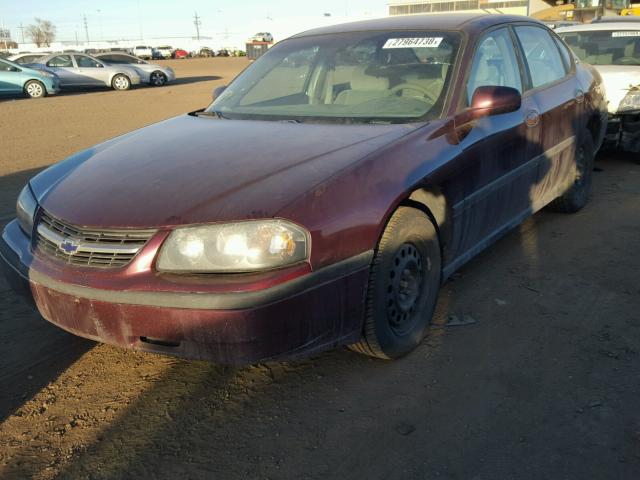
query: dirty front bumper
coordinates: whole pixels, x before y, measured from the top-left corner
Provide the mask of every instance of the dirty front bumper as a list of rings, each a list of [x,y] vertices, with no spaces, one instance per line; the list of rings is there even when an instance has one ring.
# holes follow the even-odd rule
[[[360,334],[364,312],[367,279],[372,252],[367,252],[347,260],[266,289],[246,292],[204,293],[125,291],[98,289],[61,281],[43,273],[34,267],[34,255],[28,238],[14,221],[7,225],[0,241],[0,265],[14,290],[31,301],[46,320],[76,335],[121,347],[230,364],[245,364],[271,359],[296,358],[356,341]]]
[[[625,114],[610,114],[608,120],[605,142],[605,146],[611,148],[618,148],[629,152],[640,153],[640,112]]]

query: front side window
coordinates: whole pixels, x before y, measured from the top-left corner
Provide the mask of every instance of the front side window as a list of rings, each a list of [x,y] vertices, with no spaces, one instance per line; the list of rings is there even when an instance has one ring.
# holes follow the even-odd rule
[[[533,88],[537,88],[554,82],[564,77],[567,73],[565,66],[559,51],[553,39],[545,29],[539,27],[527,26],[519,26],[514,29],[523,49],[526,61],[528,66]]]
[[[638,31],[631,30],[627,31],[623,30],[619,31],[612,30],[569,32],[565,32],[558,34],[569,46],[578,58],[593,65],[640,65],[640,25]]]
[[[438,117],[441,113],[460,43],[460,34],[456,32],[430,31],[389,31],[385,32],[360,32],[289,39],[275,46],[238,77],[208,109],[219,113],[228,118],[254,118],[268,120],[292,119],[300,121],[351,122],[380,121],[385,122],[405,122]]]
[[[73,64],[70,56],[68,55],[61,55],[53,58],[47,62],[47,66],[52,67],[73,67]]]
[[[91,58],[86,56],[75,56],[76,61],[78,68],[97,68],[101,66],[101,64],[100,64]]]
[[[503,28],[487,34],[479,43],[474,58],[469,79],[467,83],[467,99],[469,105],[476,88],[483,86],[505,86],[514,88],[522,93],[522,82],[518,62],[511,37],[507,29]]]

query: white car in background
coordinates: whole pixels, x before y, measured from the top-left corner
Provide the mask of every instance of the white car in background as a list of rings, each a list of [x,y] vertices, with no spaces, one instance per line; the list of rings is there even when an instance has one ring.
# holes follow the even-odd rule
[[[172,54],[174,49],[170,46],[160,46],[156,48],[156,50],[157,54],[164,59],[168,59],[172,58]]]
[[[269,43],[273,42],[273,37],[271,33],[267,32],[260,32],[251,37],[250,41],[255,42],[269,42]]]
[[[22,53],[9,56],[7,59],[21,65],[24,65],[33,63],[40,58],[48,54],[47,51],[43,53]]]
[[[122,65],[134,69],[141,78],[141,82],[154,86],[162,86],[176,79],[174,70],[170,67],[152,64],[124,52],[108,52],[95,55],[95,57],[107,64],[111,66]]]
[[[153,53],[153,48],[150,46],[141,45],[139,46],[135,46],[133,50],[133,54],[139,58],[144,59],[152,59]]]
[[[609,121],[606,142],[608,146],[619,147],[630,152],[640,152],[640,21],[617,21],[613,22],[600,21],[588,24],[557,28],[556,32],[567,44],[581,61],[593,65],[601,74],[609,102]]]

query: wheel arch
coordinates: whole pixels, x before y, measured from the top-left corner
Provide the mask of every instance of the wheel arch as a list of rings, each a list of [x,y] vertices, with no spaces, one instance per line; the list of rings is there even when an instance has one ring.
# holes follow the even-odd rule
[[[435,228],[438,236],[440,247],[440,252],[442,261],[441,266],[445,267],[446,254],[451,236],[450,230],[449,211],[449,206],[446,198],[439,186],[430,186],[417,188],[410,192],[400,203],[396,208],[402,206],[406,206],[418,209],[424,213],[429,217]]]

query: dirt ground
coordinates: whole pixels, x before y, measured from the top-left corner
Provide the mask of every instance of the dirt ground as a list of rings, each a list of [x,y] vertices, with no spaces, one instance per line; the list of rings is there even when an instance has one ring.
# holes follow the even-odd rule
[[[575,216],[541,212],[467,265],[443,287],[433,327],[420,349],[396,363],[372,360],[341,349],[305,361],[234,368],[127,351],[77,338],[48,324],[10,292],[5,281],[0,279],[0,479],[102,478],[337,479],[640,479],[640,241],[640,167],[630,159],[607,154],[598,160],[592,202]],[[42,100],[0,101],[0,225],[13,215],[15,197],[26,180],[41,168],[104,139],[207,104],[213,87],[223,84],[248,63],[243,59],[203,59],[172,62],[180,81],[160,89],[139,88],[129,92],[100,91],[68,94]],[[469,321],[467,326],[446,326],[452,317]]]

